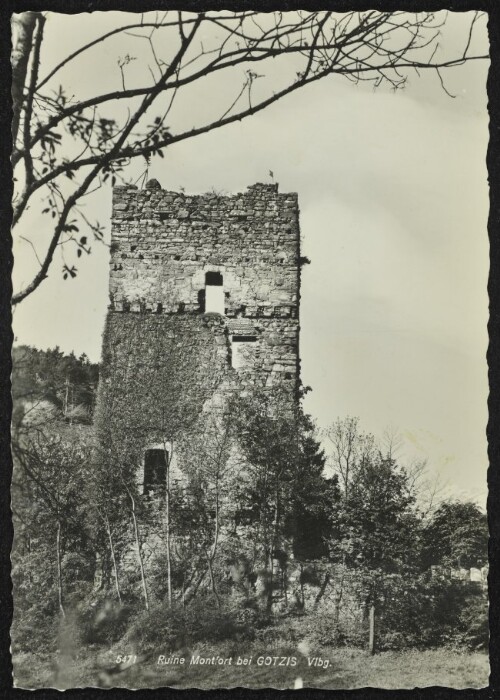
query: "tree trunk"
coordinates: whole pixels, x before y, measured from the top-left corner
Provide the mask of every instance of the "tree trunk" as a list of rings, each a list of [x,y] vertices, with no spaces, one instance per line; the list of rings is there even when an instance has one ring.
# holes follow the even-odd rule
[[[213,571],[212,561],[210,557],[211,556],[207,557],[208,561],[208,567],[210,579],[211,588],[215,598],[217,608],[220,608],[220,600],[216,587]]]
[[[118,573],[116,560],[114,547],[111,530],[108,518],[106,514],[105,518],[106,526],[110,545],[110,549],[112,560],[116,591],[119,602],[122,604],[122,600],[121,595],[119,583]]]
[[[31,556],[32,550],[32,545],[31,536],[28,532],[27,541],[27,550],[28,556]],[[28,580],[29,585],[31,586],[33,582],[33,576],[31,571],[31,567],[29,567]]]
[[[149,599],[146,582],[143,562],[139,532],[138,525],[135,513],[135,502],[132,493],[125,484],[125,486],[131,501],[131,511],[134,528],[135,539],[140,570],[142,586],[146,610],[149,611]]]
[[[184,591],[184,600],[186,605],[195,597],[200,586],[206,575],[207,570],[205,566],[198,579],[198,580]]]
[[[69,396],[69,380],[70,379],[66,378],[65,383],[65,390],[63,406],[63,415],[66,420],[68,414]]]
[[[345,568],[345,554],[343,554],[342,559],[341,570],[341,574],[338,589],[338,591],[335,596],[334,619],[334,627],[335,635],[338,635],[339,627],[341,606],[343,595],[344,586]]]
[[[31,52],[34,32],[37,19],[40,15],[34,12],[28,11],[12,17],[12,26],[15,33],[11,58],[12,68],[12,93],[13,109],[12,132],[13,144],[15,148],[16,141],[18,132],[23,101],[23,94],[26,81],[27,70]]]
[[[279,525],[279,480],[276,481],[275,502],[273,524],[272,540],[270,550],[270,578],[268,587],[267,602],[267,607],[268,611],[272,611],[274,582],[274,559],[276,555],[276,551],[278,539]]]
[[[215,524],[214,539],[211,552],[207,556],[207,557],[211,586],[216,602],[217,607],[220,608],[220,599],[217,590],[213,570],[213,561],[214,561],[217,549],[219,534],[219,484],[218,477],[216,477],[215,489],[216,493],[215,512]]]
[[[274,574],[274,567],[272,554],[271,553],[269,572],[269,578],[267,582],[266,608],[268,612],[272,612],[273,598]]]
[[[314,609],[317,609],[318,606],[325,593],[328,584],[330,580],[330,574],[328,571],[325,575],[323,582],[317,595],[314,602]]]
[[[57,573],[58,598],[59,606],[60,611],[63,618],[66,618],[63,602],[62,572],[61,563],[61,548],[60,544],[61,534],[61,528],[60,521],[57,521],[56,542]]]
[[[371,602],[369,609],[369,652],[372,656],[375,652],[375,605]]]
[[[104,581],[104,562],[103,558],[100,553],[96,550],[95,555],[94,573],[93,580],[93,591],[102,590]]]
[[[171,449],[171,454],[169,455],[164,441],[164,452],[166,464],[166,493],[165,516],[166,540],[166,551],[167,573],[167,594],[169,607],[172,607],[172,595],[171,572],[171,565],[170,516],[170,468],[173,450],[173,442],[172,440]]]

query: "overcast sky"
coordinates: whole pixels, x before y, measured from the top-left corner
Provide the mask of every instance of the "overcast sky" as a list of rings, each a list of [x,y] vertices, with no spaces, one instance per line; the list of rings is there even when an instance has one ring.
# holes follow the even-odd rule
[[[335,76],[307,87],[250,119],[168,148],[164,160],[153,159],[149,176],[158,178],[163,188],[198,193],[213,189],[235,193],[258,181],[268,181],[272,169],[281,191],[299,193],[303,254],[312,259],[302,275],[301,336],[302,381],[313,388],[305,406],[322,426],[345,414],[360,416],[363,429],[379,436],[387,426],[398,429],[405,438],[400,457],[428,459],[431,476],[439,474],[449,493],[484,502],[486,494],[487,353],[488,197],[486,163],[487,134],[486,83],[488,65],[485,60],[446,72],[446,83],[454,99],[444,93],[435,74],[425,73],[398,93],[355,86]],[[99,360],[107,301],[108,249],[94,244],[93,254],[82,262],[77,279],[63,282],[59,258],[48,280],[14,311],[15,341],[45,348],[56,346]],[[50,51],[44,57],[44,71],[75,47],[75,35],[80,41],[117,21],[114,13],[76,16],[50,16],[46,29]],[[96,54],[82,73],[66,72],[65,80],[89,91],[106,71],[105,55]],[[107,187],[95,194],[87,210],[109,225],[111,193]],[[33,267],[33,252],[28,245],[16,245],[16,280],[27,280]],[[468,17],[452,15],[447,37],[450,45],[463,39]],[[199,106],[199,94],[184,103],[186,120]],[[483,26],[475,45],[484,53],[488,39]]]

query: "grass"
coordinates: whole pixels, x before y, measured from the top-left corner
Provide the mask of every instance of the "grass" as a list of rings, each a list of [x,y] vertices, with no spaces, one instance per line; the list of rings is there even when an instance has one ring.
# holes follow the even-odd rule
[[[372,656],[359,649],[326,648],[313,655],[328,661],[323,667],[308,666],[307,651],[285,646],[265,650],[257,642],[247,645],[244,652],[229,644],[181,651],[174,655],[185,659],[185,665],[158,665],[158,656],[164,652],[160,649],[139,659],[137,663],[126,668],[118,667],[115,662],[116,650],[104,650],[98,647],[83,649],[69,657],[61,657],[57,660],[49,657],[21,655],[14,657],[14,670],[15,686],[25,688],[57,687],[61,688],[94,686],[107,687],[152,688],[167,686],[178,688],[231,688],[236,687],[265,688],[293,688],[297,678],[301,677],[304,688],[343,689],[374,687],[390,689],[438,686],[457,688],[477,688],[488,686],[489,664],[487,654],[481,652],[469,653],[449,649],[417,650],[383,652]],[[274,657],[295,657],[296,665],[272,666],[258,665],[257,658],[266,655]],[[231,658],[233,663],[222,665],[198,665],[189,663],[193,655],[208,658],[218,654],[224,658]],[[238,656],[253,657],[250,665],[236,665]]]

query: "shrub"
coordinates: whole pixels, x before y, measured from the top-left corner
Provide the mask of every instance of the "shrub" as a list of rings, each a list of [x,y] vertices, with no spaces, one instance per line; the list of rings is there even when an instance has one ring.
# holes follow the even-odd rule
[[[196,598],[185,608],[175,603],[171,608],[163,602],[152,607],[149,612],[142,612],[132,624],[126,636],[130,642],[134,642],[145,648],[157,647],[161,644],[162,648],[171,651],[200,642],[214,643],[229,640],[254,639],[254,626],[250,618],[256,623],[253,613],[249,616],[242,616],[240,610],[225,606],[217,609],[211,596]]]
[[[399,649],[410,646],[425,647],[448,645],[459,645],[471,648],[479,648],[487,646],[488,631],[487,598],[479,587],[460,581],[448,579],[430,580],[420,577],[392,590],[379,610],[377,622],[378,634],[378,645],[381,650],[390,649]]]
[[[24,652],[31,653],[38,649],[48,653],[53,652],[57,646],[57,641],[59,625],[59,616],[57,610],[50,607],[52,606],[34,605],[30,609],[21,611],[15,610],[11,630],[11,635],[13,650],[16,654]]]
[[[458,620],[459,630],[457,634],[457,642],[462,645],[472,650],[487,649],[489,641],[489,636],[488,599],[486,593],[481,591],[469,596]]]
[[[80,610],[77,619],[77,624],[80,632],[81,642],[85,644],[111,644],[119,640],[126,632],[132,616],[132,607],[125,605],[121,605],[116,599],[112,599],[108,597],[104,597],[96,601],[91,605],[87,602],[84,606],[80,606]]]
[[[175,606],[170,609],[163,602],[152,606],[149,611],[143,611],[135,615],[125,635],[124,641],[132,643],[145,650],[160,646],[163,649],[174,650],[183,646],[185,642],[185,623],[181,608]]]

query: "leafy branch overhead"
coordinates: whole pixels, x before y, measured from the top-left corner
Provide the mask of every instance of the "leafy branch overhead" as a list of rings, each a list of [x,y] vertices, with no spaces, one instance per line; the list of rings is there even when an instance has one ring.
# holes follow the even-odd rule
[[[86,240],[79,235],[81,226],[101,243],[105,229],[85,213],[86,198],[104,184],[127,183],[127,168],[135,158],[163,157],[164,148],[251,116],[298,89],[331,75],[343,76],[354,83],[368,82],[377,87],[384,83],[396,90],[405,86],[409,73],[431,68],[442,82],[441,69],[487,57],[471,53],[474,29],[480,15],[474,14],[461,48],[452,56],[444,57],[438,41],[446,16],[427,13],[352,12],[341,14],[330,12],[209,12],[198,14],[171,11],[145,14],[92,39],[53,66],[45,65],[45,44],[54,16],[48,13],[28,12],[14,16],[13,83],[13,164],[16,189],[13,204],[13,235],[28,239],[32,248],[44,249],[37,257],[39,266],[30,280],[13,295],[16,304],[34,292],[48,275],[57,248],[73,245],[77,258],[92,251]],[[79,97],[77,84],[68,78],[68,70],[85,72],[85,60],[105,48],[113,55],[117,41],[126,42],[127,54],[116,58],[115,88]],[[190,124],[177,109],[184,99],[196,100]],[[44,213],[43,227],[34,227],[28,220],[34,210]],[[223,98],[209,88],[217,78],[226,87]],[[78,268],[64,260],[64,277],[75,277]]]

